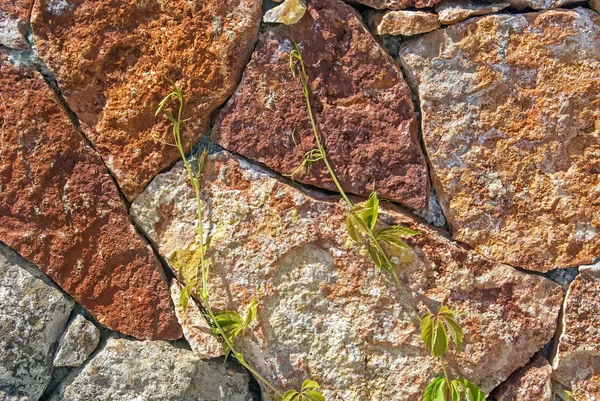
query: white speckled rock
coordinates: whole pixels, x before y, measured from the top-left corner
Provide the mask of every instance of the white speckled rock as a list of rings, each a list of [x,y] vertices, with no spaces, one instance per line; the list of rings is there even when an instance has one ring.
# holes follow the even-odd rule
[[[26,49],[28,46],[25,36],[26,28],[31,0],[4,0],[0,2],[0,45],[14,49]]]
[[[218,357],[224,355],[224,350],[220,341],[216,338],[197,304],[193,299],[189,299],[186,311],[179,302],[181,293],[183,287],[178,281],[173,279],[170,286],[171,296],[175,306],[175,311],[179,322],[183,330],[184,337],[188,342],[192,350],[200,359],[209,359]]]
[[[442,24],[447,25],[459,22],[473,16],[477,16],[489,14],[502,10],[511,4],[508,2],[489,2],[478,0],[443,0],[434,6],[435,10],[439,16],[439,20]]]
[[[551,379],[552,375],[552,368],[545,357],[538,355],[527,365],[511,375],[509,379],[494,391],[496,401],[551,401],[552,397]]]
[[[100,331],[94,324],[82,316],[78,314],[69,324],[60,340],[57,352],[55,356],[53,364],[57,367],[76,367],[81,365],[96,348],[100,340]]]
[[[70,373],[51,398],[51,401],[141,401],[149,400],[172,401],[252,401],[251,396],[248,391],[249,376],[238,369],[229,367],[221,361],[205,361],[200,359],[191,351],[174,347],[167,342],[157,341],[138,341],[110,338],[102,349],[81,368]]]
[[[410,36],[429,32],[440,27],[437,14],[423,11],[415,11],[402,10],[398,11],[374,12],[368,18],[368,24],[372,32],[377,35],[397,35]]]
[[[20,401],[37,400],[42,394],[52,377],[52,353],[65,327],[74,304],[72,300],[61,292],[53,283],[34,266],[0,242],[0,401]]]
[[[490,259],[533,270],[542,271],[591,263],[600,253],[600,15],[588,9],[577,8],[513,15],[493,15],[471,19],[403,42],[399,55],[409,82],[418,92],[421,106],[423,139],[430,161],[433,184],[455,239],[465,243]]]
[[[519,9],[531,8],[536,10],[540,10],[551,9],[561,7],[570,4],[578,2],[580,0],[509,0],[512,7]]]
[[[248,361],[280,389],[297,387],[309,376],[322,384],[329,400],[415,401],[431,378],[441,373],[440,366],[423,347],[417,327],[411,321],[408,307],[398,291],[348,239],[344,222],[345,208],[335,199],[301,191],[224,151],[209,157],[202,175],[203,195],[206,205],[205,224],[210,240],[209,258],[211,262],[211,303],[216,310],[243,310],[255,296],[259,301],[258,324],[237,343]],[[451,242],[439,231],[419,223],[408,214],[390,209],[382,213],[383,222],[405,224],[423,233],[409,242],[415,250],[415,258],[405,253],[393,254],[404,267],[400,273],[422,311],[437,307],[443,302],[466,313],[461,322],[466,331],[465,352],[458,356],[452,351],[447,361],[453,374],[462,375],[480,384],[488,392],[523,364],[552,337],[562,297],[561,287],[542,277],[525,274],[505,265],[494,263]],[[131,214],[182,279],[193,277],[197,260],[195,230],[195,197],[180,163],[170,171],[157,176],[132,205]]]
[[[572,283],[567,293],[564,306],[561,334],[556,355],[553,362],[554,377],[568,388],[572,388],[575,398],[580,401],[591,401],[600,400],[600,301],[598,297],[600,293],[600,262],[593,265],[580,267],[580,273]]]

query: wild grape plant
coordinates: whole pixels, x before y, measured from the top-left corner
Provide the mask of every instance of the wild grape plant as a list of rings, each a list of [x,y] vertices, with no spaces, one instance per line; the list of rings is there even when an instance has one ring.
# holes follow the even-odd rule
[[[379,270],[385,272],[390,276],[411,309],[415,320],[420,326],[423,341],[431,353],[439,359],[444,375],[433,380],[427,387],[423,396],[423,401],[484,401],[485,396],[478,386],[461,377],[450,381],[443,355],[447,352],[449,336],[455,342],[458,351],[461,351],[464,334],[456,320],[459,314],[444,306],[435,314],[428,312],[421,316],[404,285],[398,277],[395,264],[385,249],[398,248],[413,252],[403,239],[421,234],[409,228],[398,225],[378,228],[379,202],[375,187],[367,200],[357,205],[352,202],[343,189],[327,157],[327,153],[318,131],[310,100],[308,80],[301,51],[296,42],[289,56],[289,65],[292,75],[299,78],[307,110],[315,140],[316,148],[305,153],[299,167],[290,176],[293,180],[296,175],[306,173],[311,164],[322,161],[337,189],[349,208],[346,218],[346,228],[351,239],[365,247],[371,259]]]
[[[238,362],[271,391],[272,398],[279,401],[325,401],[324,397],[317,391],[319,387],[318,383],[311,380],[305,381],[300,392],[292,390],[282,392],[275,387],[244,360],[243,354],[235,348],[235,343],[238,336],[243,335],[256,319],[258,311],[258,302],[255,298],[248,306],[244,317],[233,311],[213,311],[209,301],[209,284],[210,262],[206,256],[208,246],[204,241],[203,214],[201,195],[201,173],[207,157],[206,149],[198,159],[195,173],[186,157],[181,137],[181,128],[184,121],[182,115],[184,104],[183,94],[177,86],[173,84],[173,89],[160,103],[154,116],[164,115],[172,125],[173,143],[165,142],[157,136],[152,136],[155,140],[165,145],[173,146],[178,149],[192,187],[195,193],[197,214],[197,233],[199,240],[199,263],[195,268],[194,277],[189,280],[181,292],[179,301],[185,311],[191,297],[199,294],[200,304],[216,336],[222,340],[226,353],[226,359],[231,353]],[[168,106],[173,99],[178,103],[176,116]]]

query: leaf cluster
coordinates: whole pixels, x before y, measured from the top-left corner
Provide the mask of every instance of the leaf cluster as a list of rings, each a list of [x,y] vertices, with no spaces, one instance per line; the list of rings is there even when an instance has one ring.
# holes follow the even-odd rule
[[[422,339],[433,356],[442,356],[445,354],[449,344],[449,338],[453,340],[457,348],[458,352],[461,352],[464,338],[464,334],[462,329],[456,320],[459,315],[458,313],[449,309],[446,305],[442,305],[436,314],[429,312],[425,314],[421,317],[421,335]]]
[[[485,401],[485,395],[478,386],[463,378],[460,378],[449,381],[443,377],[437,377],[429,384],[425,390],[422,401]]]
[[[325,397],[317,390],[320,389],[320,385],[315,381],[307,379],[303,383],[300,391],[293,390],[289,390],[284,393],[280,401],[325,401]]]
[[[246,331],[250,326],[257,319],[258,301],[254,298],[253,300],[246,309],[244,318],[236,312],[227,310],[214,313],[215,318],[215,322],[221,329],[224,336],[226,336],[229,343],[234,344],[239,335],[244,335]],[[233,351],[230,347],[227,347],[226,353],[226,357]],[[215,335],[220,333],[215,329]]]

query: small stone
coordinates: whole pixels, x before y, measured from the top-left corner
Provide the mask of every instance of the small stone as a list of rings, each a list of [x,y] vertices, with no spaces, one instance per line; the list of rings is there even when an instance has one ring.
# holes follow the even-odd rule
[[[553,362],[554,377],[566,387],[572,389],[575,400],[595,400],[600,399],[600,303],[598,296],[600,292],[600,261],[593,265],[579,267],[579,274],[571,284],[565,299],[561,329],[556,355]]]
[[[174,347],[167,342],[155,341],[134,341],[126,339],[109,338],[104,346],[84,365],[83,369],[72,371],[49,401],[135,401],[150,400],[173,401],[191,400],[198,401],[251,401],[252,398],[248,390],[249,378],[248,374],[221,361],[205,361],[200,359],[191,351]]]
[[[580,2],[580,0],[509,0],[512,7],[521,10],[528,8],[531,8],[535,10],[541,10],[557,8],[565,6],[573,3]]]
[[[201,179],[205,231],[209,245],[206,259],[210,262],[209,299],[214,310],[244,311],[255,297],[259,303],[257,323],[235,342],[244,359],[279,389],[297,388],[309,377],[323,385],[326,399],[409,401],[420,399],[424,389],[432,378],[442,373],[437,359],[430,356],[411,317],[411,309],[397,288],[380,273],[369,258],[348,237],[345,222],[346,208],[337,197],[326,197],[319,193],[301,190],[224,150],[208,157]],[[492,262],[447,239],[444,232],[421,223],[410,214],[382,202],[381,223],[403,225],[423,233],[408,240],[415,254],[399,251],[391,253],[402,267],[397,270],[420,311],[437,310],[441,302],[464,313],[459,322],[465,331],[464,353],[449,352],[447,360],[450,371],[481,385],[487,393],[523,365],[553,337],[562,300],[562,288],[544,277],[524,273],[508,266]],[[198,259],[197,251],[195,197],[183,166],[180,162],[171,171],[158,175],[132,205],[131,216],[154,243],[179,277],[185,281],[193,278]],[[269,391],[263,388],[263,399],[268,400]]]
[[[171,283],[171,296],[175,306],[175,311],[179,322],[182,327],[183,333],[193,352],[201,359],[209,359],[219,357],[224,355],[224,349],[222,344],[215,336],[205,317],[193,298],[189,298],[186,311],[183,307],[180,302],[181,291],[184,286],[175,279]]]
[[[11,49],[28,49],[28,44],[25,38],[31,0],[4,0],[0,2],[0,46],[4,46]]]
[[[443,0],[435,5],[435,10],[439,16],[439,20],[442,24],[447,25],[462,21],[470,17],[491,14],[502,10],[511,4],[508,2],[487,2],[480,0]]]
[[[84,142],[50,88],[38,72],[18,69],[8,62],[8,56],[0,55],[1,128],[0,143],[0,240],[34,263],[66,292],[87,309],[98,322],[110,328],[135,337],[157,339],[176,339],[181,337],[181,329],[177,322],[160,262],[148,244],[135,229],[120,198],[118,189],[99,156]]]
[[[552,397],[551,376],[552,378],[552,368],[546,358],[538,355],[534,360],[527,365],[511,375],[508,380],[498,387],[494,392],[496,401],[551,401]]]
[[[53,364],[56,367],[75,367],[79,366],[85,362],[91,353],[95,350],[99,343],[100,339],[100,332],[94,324],[81,315],[77,315],[69,324],[60,341],[56,355]]]
[[[52,353],[65,327],[74,304],[72,300],[61,292],[53,283],[34,266],[0,242],[0,400],[8,401],[38,400],[52,378]]]
[[[388,11],[371,14],[368,19],[369,26],[375,35],[399,35],[410,36],[429,32],[440,27],[437,14],[423,11]]]
[[[327,156],[345,191],[367,197],[372,190],[374,182],[381,197],[395,200],[412,209],[421,210],[428,206],[429,184],[426,162],[418,140],[418,126],[408,86],[394,61],[366,29],[359,14],[350,6],[338,0],[311,0],[307,14],[296,24],[289,26],[269,26],[262,34],[238,89],[221,112],[213,129],[212,139],[225,148],[262,163],[283,174],[293,174],[303,162],[303,155],[315,149],[316,145],[300,81],[291,74],[289,53],[294,49],[291,37],[301,49],[309,82],[312,106]],[[297,172],[293,177],[295,181],[337,191],[323,161],[316,161],[306,170]]]
[[[228,99],[234,90],[255,44],[261,17],[261,0],[203,0],[143,1],[109,0],[84,1],[76,0],[37,0],[33,8],[32,27],[37,51],[55,77],[70,108],[78,117],[83,131],[98,151],[126,197],[131,200],[143,189],[156,173],[173,164],[181,156],[176,148],[157,142],[154,137],[172,144],[173,138],[167,118],[154,116],[159,103],[172,89],[171,80],[182,90],[186,105],[183,118],[187,119],[182,132],[182,145],[188,150],[209,129],[212,113]]]
[[[306,12],[306,3],[302,0],[285,0],[283,3],[267,11],[263,18],[263,22],[268,23],[281,23],[287,25],[291,25],[296,23],[303,17]]]
[[[422,137],[428,156],[433,184],[455,239],[467,244],[488,258],[515,266],[543,272],[553,269],[571,267],[593,262],[600,254],[600,158],[596,157],[600,149],[600,15],[587,8],[532,13],[493,15],[475,18],[407,40],[401,45],[400,58],[408,79],[419,95],[422,114]]]

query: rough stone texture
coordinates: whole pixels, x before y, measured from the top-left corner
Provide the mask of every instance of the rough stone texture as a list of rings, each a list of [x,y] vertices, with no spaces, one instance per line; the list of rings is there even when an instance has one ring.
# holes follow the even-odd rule
[[[71,373],[50,400],[55,401],[134,401],[149,400],[174,401],[252,401],[248,390],[248,375],[219,361],[202,361],[191,351],[177,348],[165,342],[139,341],[110,338],[106,344],[82,369]]]
[[[15,401],[36,400],[42,395],[52,376],[52,353],[65,327],[74,304],[72,300],[63,294],[51,281],[32,265],[0,242],[0,399],[4,401]]]
[[[552,368],[545,357],[538,355],[532,362],[511,375],[511,377],[496,390],[493,392],[497,401],[551,401],[552,397],[551,379],[552,375]]]
[[[191,118],[185,125],[182,142],[187,148],[208,130],[211,113],[229,97],[235,88],[255,42],[261,15],[261,0],[143,1],[109,0],[91,1],[69,0],[39,0],[35,4],[32,22],[36,46],[40,56],[54,74],[71,109],[77,114],[85,134],[92,142],[117,180],[120,187],[129,200],[133,199],[157,173],[174,162],[180,156],[176,148],[153,141],[153,133],[172,143],[172,135],[168,132],[166,119],[153,117],[159,102],[171,89],[170,78],[182,89],[186,100],[185,118]]]
[[[576,8],[518,15],[496,15],[477,18],[404,42],[400,56],[411,84],[417,88],[421,103],[423,136],[430,162],[434,186],[455,238],[468,244],[491,259],[538,271],[589,263],[600,255],[600,157],[600,16],[588,9]]]
[[[427,206],[428,190],[427,167],[417,139],[417,126],[409,89],[393,60],[364,27],[359,15],[349,6],[337,0],[315,0],[310,2],[307,14],[296,25],[271,27],[262,34],[238,89],[221,113],[213,131],[213,139],[226,148],[263,163],[275,170],[284,173],[292,173],[301,163],[304,153],[316,147],[298,77],[293,79],[289,66],[289,52],[293,49],[290,36],[301,46],[311,89],[311,99],[317,123],[331,162],[345,191],[365,196],[372,190],[374,178],[381,197],[394,199],[413,209],[422,209]],[[296,181],[336,190],[322,161],[313,164],[308,174],[296,176]]]
[[[595,400],[600,399],[600,317],[598,313],[600,306],[598,295],[600,291],[600,263],[590,266],[581,266],[579,275],[571,284],[566,296],[562,320],[562,330],[556,354],[553,363],[554,377],[568,388],[572,388],[576,400]]]
[[[189,299],[187,310],[184,310],[179,301],[181,293],[182,286],[175,278],[171,283],[170,289],[172,298],[175,305],[175,311],[179,322],[182,327],[183,333],[193,352],[201,359],[209,359],[218,357],[224,355],[224,350],[220,341],[214,336],[212,331],[200,309],[193,299]]]
[[[363,4],[373,8],[378,9],[400,10],[413,7],[416,8],[422,8],[431,7],[435,4],[441,0],[353,0],[349,2],[354,2]]]
[[[238,344],[246,359],[279,388],[297,387],[309,376],[323,385],[328,399],[387,401],[413,401],[420,397],[428,381],[441,372],[436,360],[429,356],[421,341],[419,331],[410,318],[409,309],[396,288],[386,280],[348,238],[344,221],[344,207],[334,198],[316,198],[317,194],[303,192],[224,152],[209,157],[202,176],[203,198],[211,201],[206,205],[205,226],[210,233],[211,303],[216,309],[243,310],[255,296],[260,300],[258,323]],[[460,322],[466,330],[465,350],[462,354],[450,353],[448,360],[452,373],[469,378],[489,391],[526,363],[553,335],[562,298],[561,288],[545,278],[520,272],[508,266],[494,263],[451,242],[439,231],[417,222],[410,215],[389,209],[382,213],[382,221],[406,225],[423,233],[410,241],[416,256],[398,252],[393,255],[405,266],[400,273],[422,310],[439,307],[440,301],[465,312]],[[195,197],[180,163],[169,172],[157,176],[132,205],[132,217],[155,243],[180,277],[192,278],[196,264]]]
[[[14,49],[26,49],[28,45],[25,38],[26,26],[29,16],[30,5],[32,0],[0,0],[0,46],[3,46]]]
[[[434,13],[421,11],[388,11],[375,13],[369,16],[368,21],[369,26],[374,34],[379,35],[399,35],[410,36],[429,32],[440,27],[440,23],[438,20],[438,15]]]
[[[0,87],[2,111],[0,145],[0,240],[34,263],[89,311],[101,323],[111,328],[136,337],[174,339],[181,336],[160,263],[150,248],[133,227],[113,181],[98,156],[84,143],[51,91],[38,73],[17,70],[6,61],[6,56],[0,56]]]
[[[593,10],[594,9],[595,11],[600,13],[600,0],[590,0],[589,3],[589,4]]]
[[[509,0],[512,7],[519,9],[532,8],[536,10],[551,9],[560,7],[580,1],[581,0]]]
[[[451,24],[462,21],[470,17],[495,13],[511,5],[509,2],[489,2],[478,0],[443,0],[435,5],[435,11],[438,13],[440,22],[445,25]]]
[[[69,324],[60,341],[54,360],[53,365],[57,367],[75,367],[79,366],[85,362],[91,353],[95,350],[99,343],[100,339],[100,332],[94,324],[81,315],[77,315]]]

